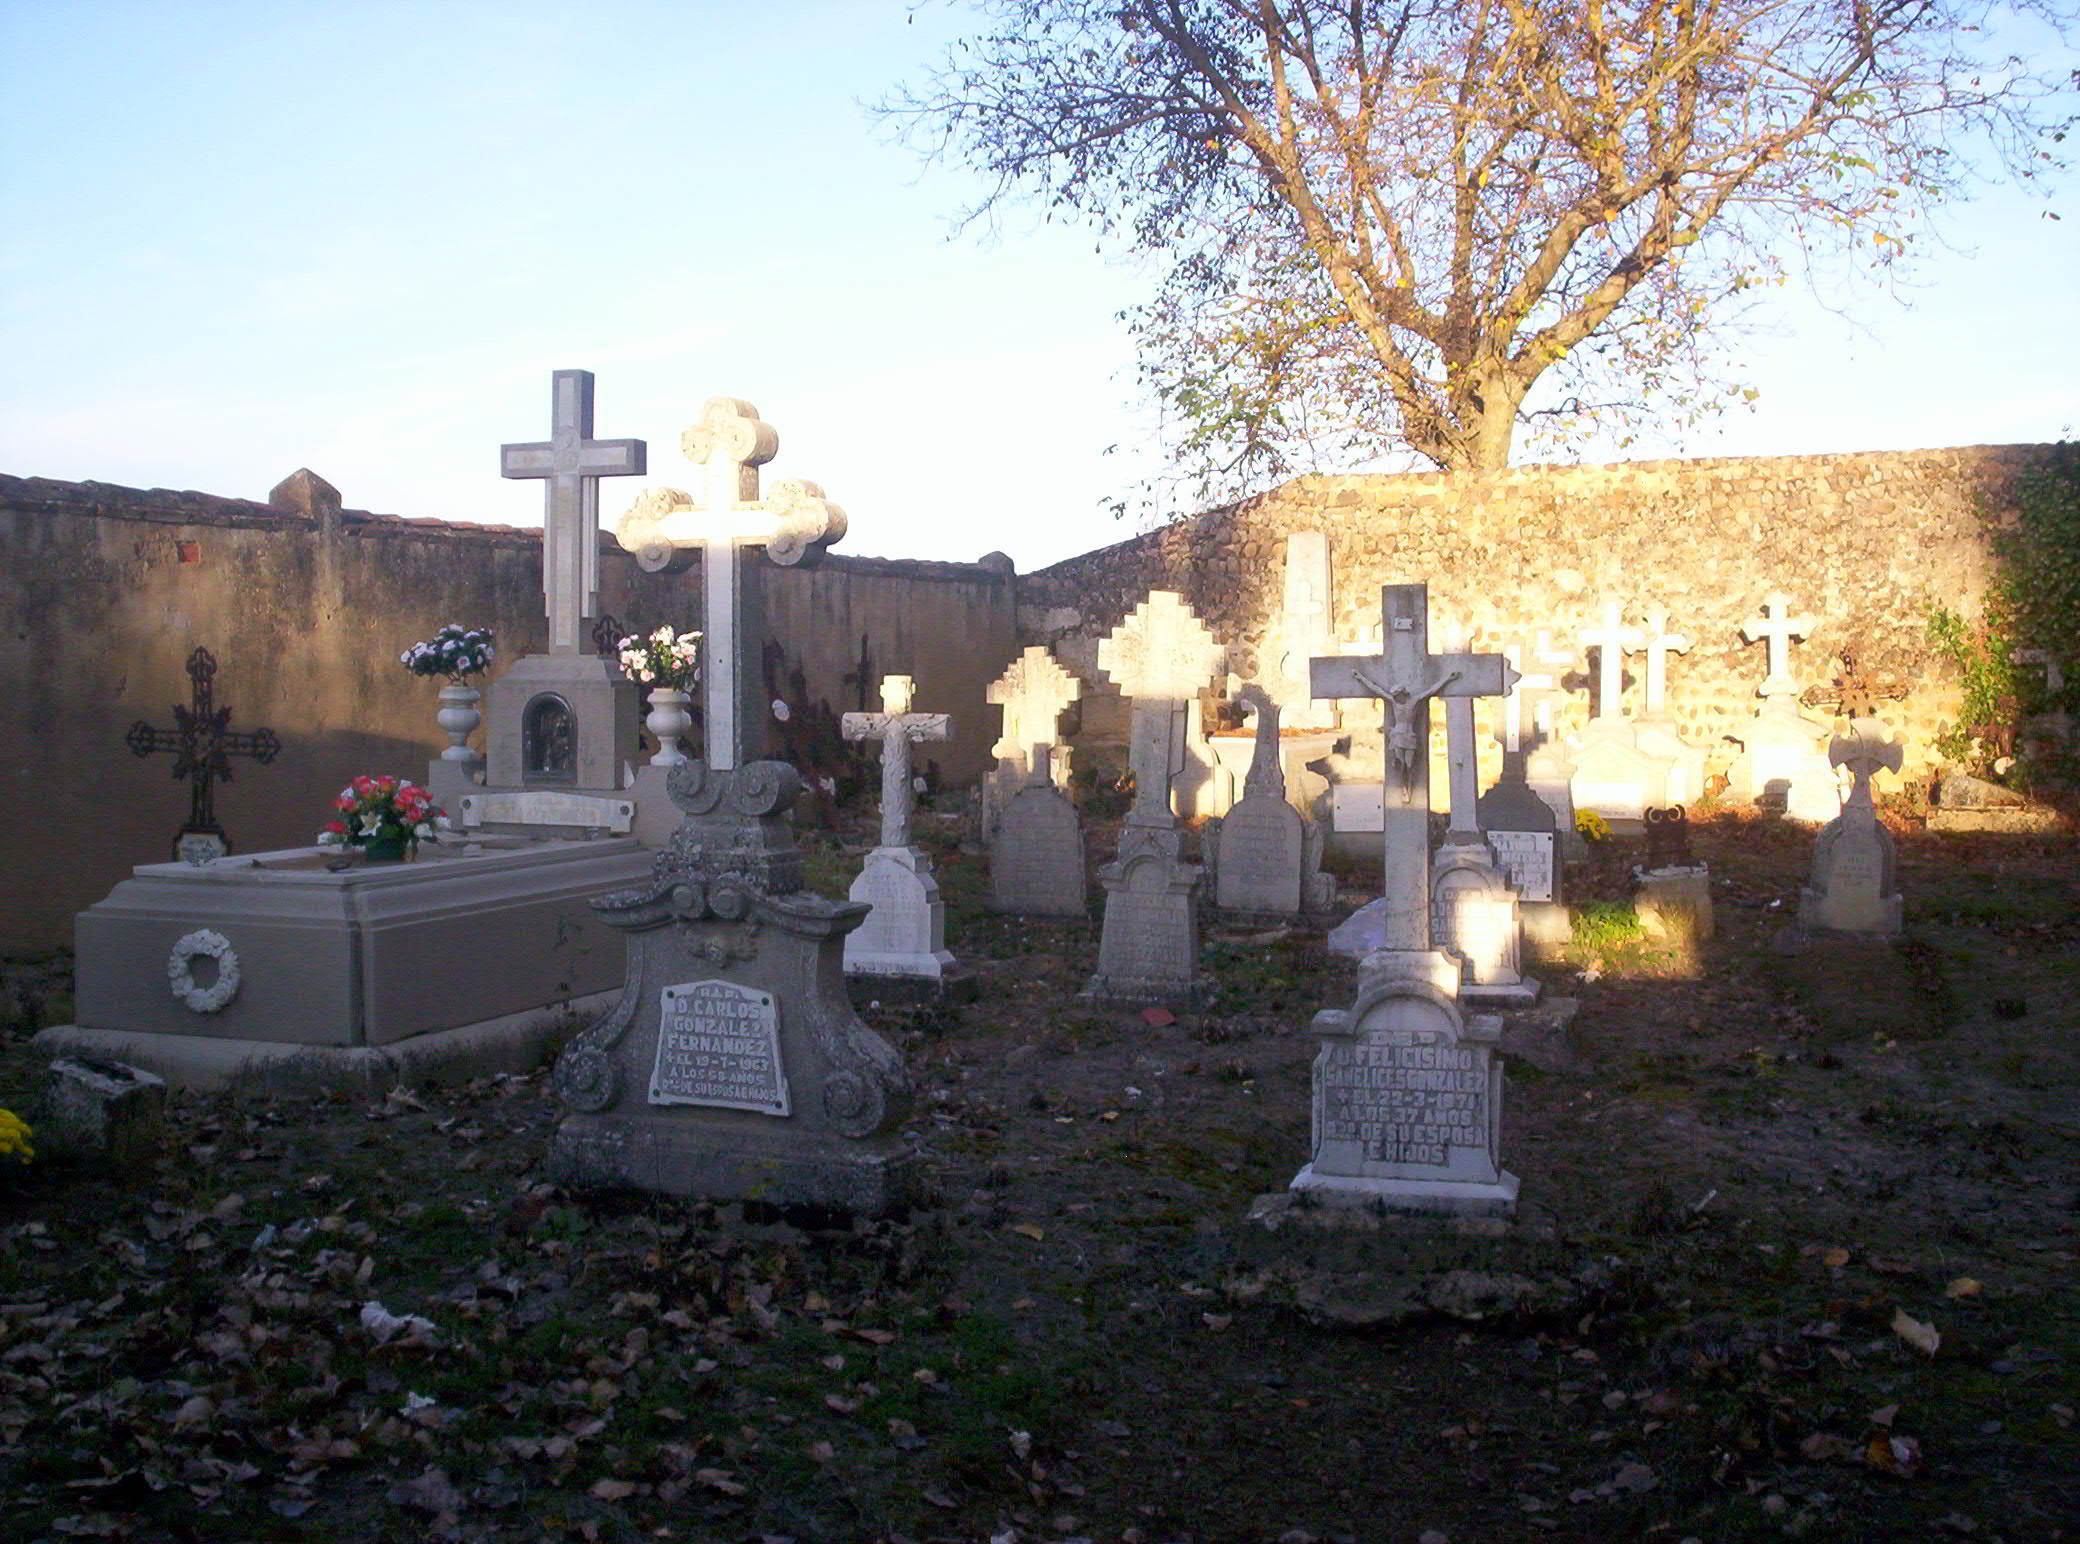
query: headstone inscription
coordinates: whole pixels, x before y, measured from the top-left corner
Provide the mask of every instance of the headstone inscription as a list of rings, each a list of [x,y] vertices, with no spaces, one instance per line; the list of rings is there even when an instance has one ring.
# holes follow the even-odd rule
[[[847,973],[941,980],[955,963],[944,942],[944,908],[929,857],[910,840],[914,799],[911,746],[945,740],[950,732],[948,715],[911,712],[913,681],[908,675],[887,675],[880,681],[881,712],[844,714],[840,724],[845,739],[878,742],[882,764],[880,840],[849,890],[849,899],[872,907],[866,921],[845,939],[844,962]]]
[[[133,723],[124,740],[134,755],[141,758],[163,750],[174,754],[172,778],[190,782],[190,817],[175,835],[172,846],[174,858],[199,863],[230,854],[231,841],[215,817],[214,784],[234,778],[230,758],[243,757],[265,766],[279,753],[280,741],[269,727],[240,733],[229,730],[232,709],[214,704],[214,683],[219,664],[207,648],[196,647],[185,664],[191,687],[189,706],[173,705],[174,729],[156,729],[141,719]]]
[[[1508,665],[1499,654],[1431,654],[1427,642],[1427,593],[1423,585],[1400,585],[1382,590],[1383,649],[1377,658],[1329,657],[1312,662],[1313,694],[1323,698],[1373,697],[1386,705],[1387,768],[1385,797],[1383,945],[1361,961],[1358,991],[1350,1009],[1318,1012],[1312,1026],[1323,1042],[1313,1068],[1313,1155],[1289,1188],[1324,1205],[1358,1209],[1506,1216],[1513,1212],[1520,1182],[1499,1166],[1502,1069],[1493,1052],[1502,1030],[1499,1015],[1463,1016],[1457,998],[1459,960],[1431,947],[1429,913],[1427,712],[1432,697],[1499,695],[1510,685]]]
[[[1198,935],[1195,894],[1202,870],[1181,860],[1181,836],[1172,813],[1171,784],[1187,764],[1188,709],[1221,666],[1225,652],[1177,593],[1153,592],[1098,645],[1098,665],[1133,705],[1129,763],[1135,779],[1135,798],[1122,828],[1114,859],[1098,874],[1107,896],[1097,969],[1084,990],[1091,1000],[1120,1003],[1157,1002],[1193,997],[1198,989]]]
[[[1069,774],[1069,748],[1057,743],[1059,715],[1081,696],[1082,682],[1059,664],[1045,647],[1029,646],[987,687],[985,701],[1002,709],[1001,733],[992,750],[996,765],[984,786],[983,837],[992,840],[1005,807],[1031,782],[1034,765],[1044,763],[1053,786],[1066,788]]]
[[[557,1064],[552,1087],[568,1108],[549,1152],[548,1172],[564,1183],[629,1187],[679,1195],[880,1212],[904,1204],[912,1160],[893,1132],[907,1110],[910,1086],[898,1055],[855,1016],[844,991],[843,939],[867,917],[867,906],[826,900],[805,889],[786,813],[802,787],[794,767],[746,756],[759,704],[756,663],[763,647],[755,547],[781,562],[811,561],[844,531],[843,515],[804,483],[760,501],[755,467],[774,456],[778,438],[748,404],[718,397],[681,443],[709,474],[704,505],[671,490],[642,499],[618,531],[649,571],[683,568],[682,554],[705,548],[704,756],[666,770],[666,791],[683,816],[647,883],[594,902],[601,918],[628,936],[627,978],[615,1008],[572,1040]]]
[[[1880,768],[1898,773],[1903,762],[1903,745],[1876,718],[1857,718],[1830,745],[1830,761],[1848,767],[1855,783],[1840,813],[1821,829],[1815,845],[1810,881],[1801,894],[1800,925],[1810,929],[1892,936],[1901,931],[1903,902],[1896,883],[1896,847],[1893,836],[1876,817],[1871,779]]]
[[[597,484],[601,476],[641,475],[647,466],[644,441],[592,439],[594,378],[587,370],[554,371],[550,440],[502,446],[501,476],[545,481],[543,588],[549,628],[549,651],[519,658],[486,689],[484,789],[511,792],[553,790],[597,802],[601,818],[577,823],[573,831],[607,828],[610,809],[625,802],[638,734],[639,693],[613,660],[600,658],[590,646],[591,625],[599,618]],[[429,767],[429,789],[464,826],[496,830],[508,823],[488,814],[459,762]],[[516,807],[508,800],[496,807],[509,815]]]
[[[1251,683],[1241,688],[1237,697],[1256,717],[1255,753],[1245,780],[1245,793],[1219,822],[1214,884],[1216,907],[1237,919],[1276,919],[1297,917],[1306,909],[1307,823],[1288,801],[1280,753],[1280,707],[1262,687]]]
[[[1766,641],[1768,672],[1757,693],[1765,700],[1756,717],[1736,731],[1743,748],[1730,769],[1730,786],[1735,793],[1796,818],[1825,822],[1840,813],[1839,777],[1821,747],[1828,727],[1800,712],[1800,687],[1789,671],[1789,645],[1793,639],[1810,637],[1817,623],[1811,615],[1793,615],[1791,597],[1777,590],[1764,598],[1760,615],[1741,624],[1742,636],[1751,642]]]

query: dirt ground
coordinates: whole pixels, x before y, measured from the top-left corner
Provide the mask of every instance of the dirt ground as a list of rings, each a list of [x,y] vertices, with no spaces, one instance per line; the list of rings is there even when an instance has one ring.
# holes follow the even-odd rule
[[[1094,926],[986,917],[981,859],[940,843],[952,945],[982,978],[973,1004],[868,1010],[911,1064],[930,1204],[870,1226],[551,1189],[536,1170],[557,1113],[540,1075],[365,1099],[244,1104],[177,1095],[158,1161],[118,1174],[40,1162],[0,1171],[0,1478],[12,1540],[501,1540],[1326,1541],[2062,1539],[2080,1537],[2080,1161],[2080,857],[2073,838],[1901,833],[1909,932],[1903,944],[1782,953],[1811,832],[1732,815],[1698,820],[1694,846],[1713,868],[1718,934],[1692,959],[1639,937],[1625,908],[1622,848],[1571,866],[1582,940],[1539,973],[1576,1015],[1531,1014],[1510,1026],[1503,1156],[1522,1181],[1521,1217],[1505,1238],[1267,1231],[1244,1221],[1254,1195],[1281,1190],[1307,1156],[1311,1013],[1347,1002],[1354,972],[1311,931],[1207,933],[1212,1000],[1168,1023],[1075,1001],[1095,956]],[[63,961],[16,962],[0,1104],[23,1110],[36,1080],[25,1034],[62,1010]],[[854,861],[818,837],[827,884]]]

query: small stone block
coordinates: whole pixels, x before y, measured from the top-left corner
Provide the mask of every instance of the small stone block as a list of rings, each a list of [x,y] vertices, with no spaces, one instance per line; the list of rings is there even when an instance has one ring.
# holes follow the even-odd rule
[[[37,1128],[37,1144],[50,1154],[128,1166],[149,1160],[156,1154],[163,1132],[167,1084],[155,1075],[119,1062],[64,1056],[51,1061],[46,1072],[44,1116]]]

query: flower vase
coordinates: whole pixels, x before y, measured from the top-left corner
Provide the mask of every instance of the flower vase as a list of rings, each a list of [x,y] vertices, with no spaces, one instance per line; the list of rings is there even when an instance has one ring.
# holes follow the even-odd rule
[[[659,748],[649,761],[652,766],[669,767],[684,764],[688,759],[679,743],[680,737],[692,726],[692,719],[686,708],[692,699],[687,691],[659,686],[650,692],[651,709],[645,720],[646,725],[658,742]]]
[[[442,704],[436,720],[451,742],[440,754],[440,760],[451,762],[469,762],[477,759],[466,744],[468,737],[480,726],[482,716],[476,705],[482,696],[478,689],[460,684],[452,684],[440,688],[439,697]]]
[[[368,837],[361,845],[366,862],[386,862],[401,861],[406,857],[409,846],[409,839],[401,837],[378,837]]]

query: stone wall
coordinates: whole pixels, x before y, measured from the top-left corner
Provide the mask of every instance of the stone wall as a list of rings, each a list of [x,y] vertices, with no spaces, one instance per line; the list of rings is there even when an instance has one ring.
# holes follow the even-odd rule
[[[1647,604],[1667,606],[1671,629],[1693,640],[1687,653],[1670,658],[1668,696],[1686,739],[1730,756],[1725,736],[1754,712],[1766,651],[1740,637],[1767,592],[1780,589],[1819,624],[1791,653],[1791,672],[1807,685],[1831,680],[1845,651],[1863,668],[1910,683],[1910,694],[1885,714],[1906,735],[1909,778],[1927,770],[1933,734],[1956,713],[1955,680],[1927,649],[1925,618],[1936,601],[1973,611],[1989,577],[1988,531],[2012,515],[2011,483],[2021,467],[2080,447],[2029,445],[1781,458],[1673,460],[1581,467],[1532,467],[1487,474],[1304,477],[1252,500],[1043,569],[1020,580],[1022,636],[1049,644],[1086,682],[1081,739],[1101,752],[1124,741],[1126,710],[1095,668],[1096,643],[1152,588],[1178,589],[1230,650],[1230,668],[1245,681],[1277,666],[1285,536],[1306,529],[1326,532],[1331,550],[1333,635],[1340,641],[1378,641],[1380,586],[1421,581],[1430,585],[1433,641],[1455,625],[1471,630],[1473,647],[1492,648],[1543,627],[1571,646],[1575,630],[1599,624],[1605,599],[1620,600],[1633,623]],[[1587,722],[1594,685],[1584,657],[1566,683],[1573,689],[1557,717],[1563,733]],[[1479,710],[1488,776],[1499,762],[1497,704],[1484,700]],[[1643,662],[1627,659],[1626,711],[1637,711]],[[1353,750],[1377,763],[1363,735]]]
[[[217,816],[241,852],[307,843],[325,817],[327,800],[354,772],[387,770],[419,778],[445,740],[434,722],[438,681],[411,677],[396,663],[400,650],[449,620],[496,629],[499,670],[545,642],[539,530],[414,520],[344,509],[321,482],[275,506],[202,494],[0,476],[0,742],[6,770],[0,829],[8,883],[0,887],[0,947],[37,948],[68,942],[72,914],[102,897],[135,863],[163,861],[188,811],[188,782],[172,779],[172,755],[132,756],[123,738],[134,721],[172,729],[174,705],[189,703],[186,659],[200,645],[217,657],[216,703],[232,708],[232,731],[272,727],[283,747],[271,766],[234,760],[234,780],[216,789]],[[778,651],[771,670],[799,725],[878,700],[874,683],[887,671],[916,675],[918,709],[956,713],[956,738],[932,749],[949,781],[970,779],[986,765],[995,730],[982,689],[1015,654],[1013,579],[999,568],[830,556],[815,571],[769,570],[769,620]],[[611,540],[603,539],[602,608],[628,626],[699,625],[700,567],[678,576],[645,576]]]

